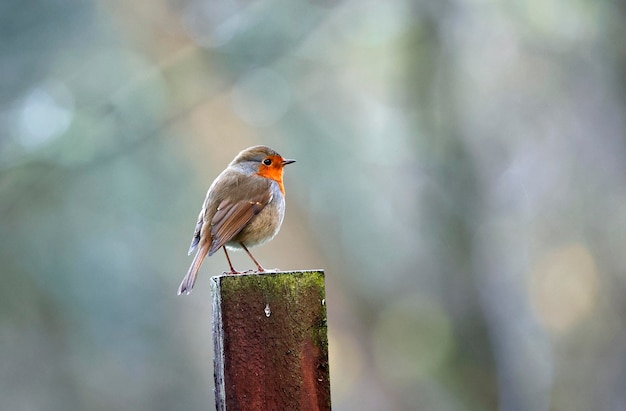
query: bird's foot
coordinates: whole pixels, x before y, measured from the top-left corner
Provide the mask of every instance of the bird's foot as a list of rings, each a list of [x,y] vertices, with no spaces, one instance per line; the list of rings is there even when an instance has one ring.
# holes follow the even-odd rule
[[[229,271],[225,271],[224,270],[223,275],[234,275],[241,274],[243,273],[235,270],[231,270]]]

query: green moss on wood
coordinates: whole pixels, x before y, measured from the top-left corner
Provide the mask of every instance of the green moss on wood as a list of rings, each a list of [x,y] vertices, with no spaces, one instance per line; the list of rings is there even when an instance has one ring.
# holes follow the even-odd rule
[[[298,313],[300,304],[314,304],[320,306],[319,315],[315,322],[314,326],[310,328],[310,335],[315,345],[326,353],[327,349],[327,333],[324,276],[323,271],[314,271],[308,271],[265,273],[260,273],[236,275],[224,275],[219,277],[220,288],[222,304],[228,304],[231,299],[235,300],[261,294],[272,310],[272,304],[285,304],[291,308],[292,313]],[[302,300],[308,297],[308,301]]]
[[[298,271],[296,272],[288,272],[268,273],[233,275],[226,275],[219,277],[221,289],[222,299],[224,301],[230,297],[233,293],[240,295],[251,289],[260,290],[269,296],[275,296],[279,292],[281,298],[287,297],[288,298],[296,299],[301,294],[296,292],[299,288],[312,288],[317,290],[322,300],[324,297],[324,273],[320,271]]]

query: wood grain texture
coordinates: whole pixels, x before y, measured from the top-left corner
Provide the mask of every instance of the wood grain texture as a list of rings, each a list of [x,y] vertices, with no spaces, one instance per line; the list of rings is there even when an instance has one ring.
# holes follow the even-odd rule
[[[304,271],[217,276],[212,278],[213,294],[213,335],[215,347],[215,360],[216,405],[218,410],[331,410],[324,277],[324,271]]]

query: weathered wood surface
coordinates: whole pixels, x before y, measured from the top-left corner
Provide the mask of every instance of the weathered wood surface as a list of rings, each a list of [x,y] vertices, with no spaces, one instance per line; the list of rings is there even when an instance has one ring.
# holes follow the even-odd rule
[[[213,324],[216,408],[220,411],[251,410],[331,410],[324,278],[324,271],[318,270],[217,276],[212,278],[213,304]]]

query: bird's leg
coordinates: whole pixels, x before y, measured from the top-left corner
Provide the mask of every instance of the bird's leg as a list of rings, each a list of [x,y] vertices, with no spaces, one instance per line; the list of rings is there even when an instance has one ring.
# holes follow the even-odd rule
[[[240,243],[241,245],[246,252],[257,266],[258,271],[260,272],[264,272],[265,270],[258,262],[249,251],[242,241]]]
[[[240,274],[240,273],[236,271],[233,267],[230,259],[225,246],[222,247],[225,253],[226,257],[227,260],[231,271],[230,270],[230,274]]]

